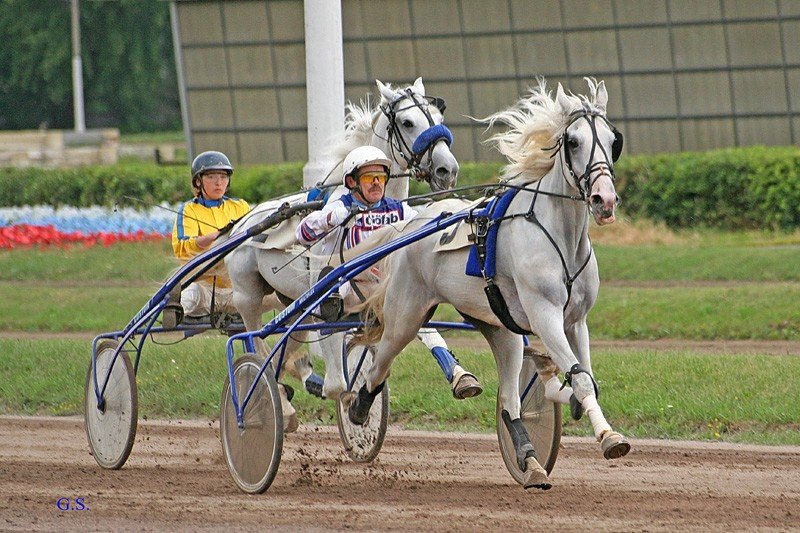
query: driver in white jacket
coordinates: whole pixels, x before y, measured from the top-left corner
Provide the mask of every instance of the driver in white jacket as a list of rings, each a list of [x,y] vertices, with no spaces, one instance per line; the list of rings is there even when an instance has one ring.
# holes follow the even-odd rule
[[[414,218],[418,213],[406,204],[394,199],[385,197],[385,188],[392,162],[378,147],[362,146],[350,152],[344,160],[342,181],[350,192],[330,202],[323,209],[311,213],[302,220],[296,231],[296,236],[300,243],[309,246],[322,239],[322,255],[328,255],[352,248],[370,236],[373,232],[386,225]],[[446,343],[435,329],[422,329],[418,337],[431,349],[452,387],[454,396],[459,399],[475,396],[482,392],[482,387],[473,374],[465,371],[447,348]],[[357,290],[348,282],[339,287],[339,294],[344,300],[345,310],[362,302]],[[379,279],[379,269],[374,266],[354,279],[357,284],[375,282]]]

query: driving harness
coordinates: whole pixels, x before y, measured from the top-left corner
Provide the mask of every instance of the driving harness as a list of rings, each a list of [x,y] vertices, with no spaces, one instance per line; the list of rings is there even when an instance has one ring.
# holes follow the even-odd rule
[[[578,185],[579,196],[569,196],[540,190],[541,180],[537,182],[532,201],[527,212],[508,215],[504,214],[519,190],[531,190],[524,187],[518,187],[507,184],[511,189],[501,196],[493,198],[486,207],[476,206],[466,220],[473,228],[473,234],[469,237],[473,244],[470,250],[465,273],[470,276],[482,276],[486,284],[484,290],[491,309],[505,327],[514,333],[525,335],[532,333],[517,324],[509,312],[508,306],[498,286],[494,280],[496,273],[495,262],[496,258],[498,230],[501,222],[521,216],[538,226],[554,247],[561,261],[565,277],[564,281],[567,291],[567,298],[563,310],[568,306],[574,282],[588,264],[593,254],[591,243],[587,256],[575,273],[570,274],[566,259],[552,235],[537,218],[534,209],[539,194],[560,197],[576,201],[585,202],[591,193],[592,181],[590,176],[598,165],[607,165],[613,179],[613,166],[607,162],[609,158],[613,163],[619,158],[623,144],[623,135],[601,113],[585,108],[571,114],[572,120],[567,124],[562,135],[555,146],[547,149],[557,148],[552,157],[563,152],[565,166]],[[579,176],[574,172],[567,143],[568,139],[567,130],[572,123],[582,118],[586,119],[591,127],[593,142],[589,158],[584,173]],[[598,116],[606,122],[614,134],[611,150],[608,155],[598,139],[595,121]],[[599,147],[606,160],[591,164],[596,146]],[[580,187],[585,180],[585,188]]]

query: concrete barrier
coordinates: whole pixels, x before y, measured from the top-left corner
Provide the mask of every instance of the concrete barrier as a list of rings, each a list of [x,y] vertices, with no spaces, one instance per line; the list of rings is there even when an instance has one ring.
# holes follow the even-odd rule
[[[89,130],[82,135],[70,130],[34,130],[0,131],[0,166],[31,167],[71,167],[101,164],[114,164],[118,162],[119,139],[119,130],[112,128]]]

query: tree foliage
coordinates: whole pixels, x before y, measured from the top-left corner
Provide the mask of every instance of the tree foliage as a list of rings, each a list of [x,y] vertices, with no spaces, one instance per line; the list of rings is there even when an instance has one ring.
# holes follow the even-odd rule
[[[157,0],[82,1],[80,5],[80,17],[86,127],[114,126],[128,132],[180,129],[180,116],[168,3]],[[36,128],[43,124],[51,128],[73,128],[70,1],[64,0],[0,0],[0,34],[5,39],[0,51],[0,129]]]

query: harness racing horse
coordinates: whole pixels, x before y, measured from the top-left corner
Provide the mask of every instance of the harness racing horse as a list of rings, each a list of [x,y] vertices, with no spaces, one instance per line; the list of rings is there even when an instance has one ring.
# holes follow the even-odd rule
[[[392,175],[400,175],[389,180],[386,186],[386,196],[403,199],[408,196],[409,174],[428,182],[433,191],[449,189],[455,185],[459,168],[457,160],[450,150],[452,135],[443,122],[444,100],[426,96],[423,82],[419,77],[412,85],[398,90],[377,80],[381,97],[379,105],[373,108],[368,103],[348,105],[345,131],[340,140],[328,151],[334,163],[322,185],[329,186],[341,183],[341,162],[352,149],[368,144],[381,149],[393,159]],[[269,310],[282,308],[305,292],[315,281],[322,265],[314,264],[321,259],[313,253],[307,261],[294,261],[297,257],[296,250],[259,248],[251,244],[239,247],[226,257],[225,263],[233,285],[233,303],[241,315],[248,331],[260,329],[262,314]],[[320,351],[326,362],[326,376],[321,394],[335,399],[346,388],[340,355],[342,345],[341,334],[320,339]],[[308,356],[296,351],[305,335],[296,332],[287,348],[286,368],[305,383],[312,371]],[[307,194],[302,193],[292,197],[268,201],[256,206],[230,233],[234,235],[262,219],[284,202],[303,202]],[[346,193],[346,189],[342,185],[331,194],[331,200]],[[298,220],[290,220],[292,241]]]
[[[598,268],[587,231],[590,216],[600,225],[613,223],[619,199],[615,192],[613,164],[622,150],[622,136],[606,118],[607,92],[604,83],[589,79],[589,97],[566,94],[560,84],[554,100],[543,81],[515,105],[486,119],[487,123],[508,125],[508,130],[491,138],[510,162],[504,170],[510,202],[502,218],[483,222],[483,229],[494,227],[497,235],[494,275],[473,277],[464,274],[470,248],[444,252],[433,252],[441,236],[435,234],[402,248],[388,257],[383,280],[367,302],[380,324],[370,338],[369,329],[364,340],[368,342],[381,335],[364,387],[347,395],[349,419],[355,424],[366,423],[371,402],[383,388],[392,362],[439,303],[450,303],[485,336],[494,355],[500,380],[501,416],[513,442],[519,467],[525,474],[523,486],[549,489],[552,483],[538,461],[520,416],[520,396],[518,380],[523,359],[523,338],[519,333],[529,331],[539,336],[550,356],[537,359],[537,369],[545,387],[546,399],[568,404],[573,394],[577,402],[573,411],[587,413],[606,459],[624,456],[630,449],[629,443],[608,424],[597,401],[598,390],[592,374],[586,316],[596,300],[599,286]],[[455,199],[435,203],[407,225],[405,233],[444,212],[453,211]],[[469,217],[465,220],[482,234],[480,219]],[[562,371],[571,386],[562,386],[555,374]],[[491,305],[486,295],[497,297],[505,303]]]

